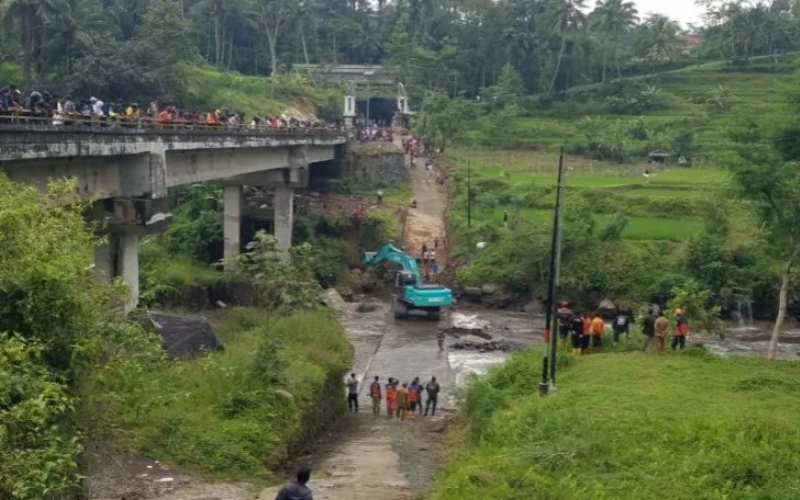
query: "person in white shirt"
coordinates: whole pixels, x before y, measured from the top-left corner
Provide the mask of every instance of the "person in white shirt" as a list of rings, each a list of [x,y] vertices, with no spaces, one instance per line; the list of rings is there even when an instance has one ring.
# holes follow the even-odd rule
[[[100,100],[95,97],[91,97],[90,102],[92,105],[92,112],[94,115],[103,116],[104,101]]]

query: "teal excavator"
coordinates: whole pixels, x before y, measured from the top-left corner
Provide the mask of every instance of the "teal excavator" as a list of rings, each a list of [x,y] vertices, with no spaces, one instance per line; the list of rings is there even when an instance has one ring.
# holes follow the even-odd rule
[[[365,252],[364,265],[375,265],[385,261],[395,262],[403,268],[397,271],[394,282],[395,293],[394,314],[395,319],[406,319],[411,311],[417,310],[426,312],[428,317],[433,320],[439,320],[441,308],[452,305],[452,291],[448,288],[434,284],[423,284],[415,259],[389,242],[377,252]]]

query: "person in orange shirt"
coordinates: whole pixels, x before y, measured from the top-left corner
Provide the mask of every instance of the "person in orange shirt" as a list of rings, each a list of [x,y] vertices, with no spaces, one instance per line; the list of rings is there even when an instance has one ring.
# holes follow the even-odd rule
[[[688,322],[683,313],[682,309],[675,309],[676,321],[676,330],[671,345],[672,349],[675,350],[679,345],[681,350],[685,348],[686,337],[688,333]]]
[[[389,419],[393,418],[395,409],[396,407],[397,389],[396,383],[392,377],[390,377],[386,385],[385,391],[386,395],[386,404],[387,412]]]
[[[583,312],[582,316],[583,332],[581,347],[581,352],[585,352],[589,350],[591,340],[592,336],[592,321],[590,316],[588,312]]]
[[[600,349],[602,346],[602,338],[605,331],[605,323],[599,312],[596,312],[594,317],[591,323],[592,342],[592,346],[594,350]]]

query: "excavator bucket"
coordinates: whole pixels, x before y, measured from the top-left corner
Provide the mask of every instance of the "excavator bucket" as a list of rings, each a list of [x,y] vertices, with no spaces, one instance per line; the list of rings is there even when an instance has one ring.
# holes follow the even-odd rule
[[[376,256],[378,252],[365,252],[364,255],[364,262],[365,264],[369,264],[372,260]]]

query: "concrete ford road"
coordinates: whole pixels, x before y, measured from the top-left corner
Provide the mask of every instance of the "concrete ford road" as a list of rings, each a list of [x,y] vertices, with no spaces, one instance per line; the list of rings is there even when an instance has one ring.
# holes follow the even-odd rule
[[[217,181],[225,185],[224,206],[225,256],[229,257],[241,251],[240,228],[242,205],[242,185],[275,187],[275,235],[281,248],[291,247],[294,189],[307,187],[311,165],[342,159],[346,135],[343,131],[323,128],[296,128],[278,129],[242,127],[238,128],[168,125],[141,128],[132,123],[103,124],[97,123],[67,126],[0,124],[0,170],[14,181],[36,186],[43,191],[52,179],[73,178],[78,182],[78,195],[95,200],[93,218],[106,221],[106,228],[110,235],[109,244],[97,248],[95,265],[100,275],[108,277],[121,276],[130,287],[134,297],[138,297],[138,239],[141,234],[163,230],[171,216],[166,198],[167,188],[196,182]]]

